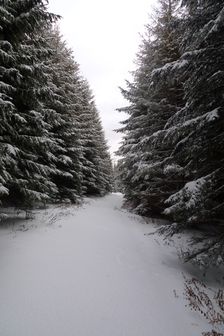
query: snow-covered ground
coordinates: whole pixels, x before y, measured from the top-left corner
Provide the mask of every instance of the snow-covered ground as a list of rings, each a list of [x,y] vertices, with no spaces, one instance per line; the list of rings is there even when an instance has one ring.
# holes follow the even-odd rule
[[[0,336],[7,336],[166,336],[200,336],[202,331],[211,330],[202,318],[189,310],[183,297],[183,273],[195,272],[190,266],[183,267],[177,256],[174,248],[164,245],[159,237],[145,234],[154,231],[154,225],[146,222],[142,219],[121,209],[122,195],[113,194],[101,199],[89,199],[82,208],[70,207],[52,208],[37,212],[35,219],[27,221],[20,219],[19,225],[16,220],[14,226],[0,228]]]

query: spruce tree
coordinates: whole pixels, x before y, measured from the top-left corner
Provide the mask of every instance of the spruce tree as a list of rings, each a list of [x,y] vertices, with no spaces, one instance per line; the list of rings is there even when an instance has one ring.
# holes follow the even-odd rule
[[[81,126],[81,143],[83,148],[82,159],[83,185],[84,195],[104,195],[112,190],[111,180],[112,178],[112,165],[101,123],[92,93],[86,80],[83,80],[80,89],[80,93],[81,99],[80,103],[82,107],[80,116]]]
[[[223,69],[223,57],[224,41],[223,37],[224,17],[224,6],[222,1],[189,1],[185,0],[184,18],[185,30],[183,36],[183,54],[181,59],[185,64],[178,76],[184,81],[184,88],[186,103],[180,113],[175,115],[170,121],[167,128],[165,137],[173,146],[172,161],[181,167],[184,174],[184,180],[181,187],[172,195],[168,198],[165,213],[175,220],[177,224],[171,228],[171,232],[179,231],[187,227],[207,228],[207,236],[208,240],[202,248],[187,257],[192,258],[200,254],[210,257],[210,262],[220,259],[224,252],[223,246],[224,242],[223,233],[224,188],[223,151],[224,113],[223,88],[224,84]],[[219,236],[212,240],[212,235]]]
[[[178,20],[175,16],[177,1],[166,1],[162,0],[152,23],[146,27],[147,31],[138,56],[138,67],[134,75],[134,83],[128,83],[128,90],[122,90],[124,97],[130,101],[131,105],[122,110],[130,114],[129,120],[125,121],[125,125],[122,131],[126,133],[123,144],[119,153],[124,156],[123,165],[123,176],[125,187],[125,196],[127,201],[136,212],[144,214],[161,213],[164,206],[164,201],[171,191],[173,186],[164,173],[168,164],[166,159],[169,155],[171,148],[164,143],[161,143],[157,137],[159,133],[165,126],[170,117],[176,113],[181,107],[183,103],[183,95],[182,84],[176,81],[170,82],[164,79],[162,81],[157,75],[159,69],[168,63],[173,62],[179,58]]]
[[[113,169],[114,184],[114,188],[113,188],[115,192],[119,192],[123,193],[123,189],[122,176],[121,178],[122,172],[122,159],[120,159],[114,164]]]
[[[7,195],[9,191],[7,187],[6,188],[7,182],[11,179],[11,175],[9,172],[10,165],[13,166],[14,164],[14,157],[15,151],[13,147],[9,144],[5,138],[5,136],[9,136],[13,131],[11,120],[13,120],[13,116],[15,112],[15,107],[12,101],[12,97],[15,89],[14,83],[19,81],[21,77],[19,71],[14,68],[14,52],[12,44],[10,40],[7,40],[6,33],[7,29],[5,28],[10,25],[14,19],[13,15],[10,12],[6,5],[1,4],[0,9],[0,80],[0,151],[0,197]]]
[[[80,96],[79,94],[81,82],[78,65],[75,61],[71,50],[66,47],[66,43],[62,41],[62,39],[57,28],[48,33],[45,33],[45,37],[48,42],[51,52],[49,57],[46,62],[47,72],[47,83],[49,90],[44,100],[45,112],[45,120],[50,126],[49,132],[51,139],[51,143],[55,144],[45,155],[45,159],[53,168],[50,175],[51,180],[56,184],[59,192],[59,200],[68,199],[75,203],[82,194],[82,175],[81,166],[82,146],[80,140],[80,123],[79,118],[82,108],[80,104]]]
[[[222,201],[223,159],[222,151],[223,141],[223,97],[222,93],[223,85],[223,66],[222,55],[224,42],[222,34],[224,5],[219,1],[206,1],[202,4],[198,2],[193,3],[185,1],[188,11],[188,16],[185,24],[186,28],[184,39],[184,51],[182,58],[186,63],[185,71],[181,75],[185,82],[184,87],[186,103],[180,114],[175,116],[169,123],[170,129],[167,130],[171,139],[174,143],[176,150],[174,153],[173,160],[187,166],[185,179],[187,183],[178,193],[180,202],[182,197],[185,197],[185,204],[178,209],[177,203],[178,199],[177,194],[172,196],[169,201],[173,204],[172,210],[166,210],[167,213],[174,211],[177,217],[181,211],[180,218],[197,223],[211,221],[210,216],[219,218],[223,209]],[[216,194],[218,188],[218,194]]]
[[[1,95],[3,98],[3,107],[1,110],[1,159],[2,163],[1,170],[1,180],[3,180],[8,191],[7,202],[17,203],[29,205],[35,200],[43,200],[47,198],[44,188],[46,181],[41,176],[46,176],[46,167],[39,163],[35,151],[37,146],[42,146],[40,138],[43,134],[42,122],[43,120],[39,113],[40,104],[37,95],[37,88],[31,80],[32,74],[35,70],[35,57],[31,55],[33,46],[30,42],[40,29],[44,27],[47,29],[56,18],[56,16],[49,14],[43,1],[4,1],[1,5],[2,16],[1,17],[1,54],[2,58],[1,79],[4,84],[5,89],[1,90]],[[38,83],[39,88],[42,83]],[[26,93],[30,92],[30,96]]]
[[[96,157],[95,161],[96,163],[97,177],[97,184],[98,193],[102,196],[112,191],[112,165],[107,144],[105,138],[105,134],[104,134],[100,118],[97,110],[95,104],[92,104],[92,110],[94,130],[94,139],[93,139],[95,146],[96,153]]]

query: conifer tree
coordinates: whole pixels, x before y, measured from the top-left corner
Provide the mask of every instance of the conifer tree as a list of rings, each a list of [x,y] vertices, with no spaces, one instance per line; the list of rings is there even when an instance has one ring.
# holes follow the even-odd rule
[[[47,77],[48,92],[44,100],[45,112],[45,120],[50,126],[49,130],[51,138],[51,143],[55,144],[45,155],[45,160],[48,161],[50,166],[54,167],[51,172],[50,176],[53,182],[56,184],[59,191],[59,198],[63,199],[67,198],[74,203],[82,194],[82,182],[81,159],[82,147],[80,141],[80,127],[79,116],[82,110],[80,103],[80,98],[79,94],[81,82],[78,65],[73,58],[72,51],[66,47],[66,43],[63,41],[57,28],[56,28],[49,33],[44,34],[51,50],[50,57],[46,60],[47,73]]]
[[[222,55],[224,43],[222,33],[224,17],[224,5],[219,1],[204,1],[203,5],[197,1],[193,3],[186,1],[188,12],[188,16],[186,22],[186,30],[184,38],[184,53],[181,59],[186,61],[186,66],[182,75],[185,81],[184,87],[186,99],[186,103],[180,114],[175,116],[170,122],[171,129],[167,131],[176,148],[173,159],[177,162],[181,162],[181,165],[187,165],[186,174],[186,183],[178,193],[172,196],[169,200],[172,205],[172,210],[166,210],[167,214],[174,211],[177,217],[190,222],[204,222],[211,221],[211,217],[218,219],[223,210],[223,154],[221,149],[223,146],[223,108],[224,104],[222,92],[224,83]],[[178,206],[178,199],[180,203],[183,196],[185,199],[185,204]]]
[[[114,164],[113,168],[114,184],[114,188],[113,188],[115,192],[119,192],[123,193],[123,185],[121,176],[122,172],[122,159],[120,159]]]
[[[89,195],[104,195],[112,190],[111,182],[112,176],[112,165],[101,123],[97,109],[90,89],[87,81],[83,80],[80,89],[81,101],[82,107],[80,116],[81,124],[81,142],[83,149],[82,162],[83,180],[84,194]]]
[[[107,144],[105,138],[105,134],[104,134],[100,118],[97,110],[95,104],[92,104],[93,123],[94,127],[94,140],[96,152],[96,161],[97,181],[97,185],[98,193],[103,196],[104,195],[112,191],[112,165],[109,153]]]
[[[5,185],[2,191],[7,191],[8,197],[8,201],[13,201],[18,200],[22,203],[26,200],[27,205],[33,201],[43,199],[47,197],[43,190],[39,191],[40,184],[44,185],[37,175],[43,174],[44,170],[42,166],[35,162],[35,155],[32,155],[32,146],[36,146],[38,142],[38,132],[42,132],[41,126],[33,133],[35,126],[41,124],[38,112],[38,106],[37,97],[33,89],[31,94],[30,107],[25,101],[26,85],[31,84],[29,75],[34,69],[35,58],[30,58],[31,52],[28,44],[25,48],[24,40],[28,41],[43,27],[48,28],[57,17],[47,12],[44,1],[2,1],[0,9],[2,13],[1,18],[1,30],[0,34],[1,44],[1,81],[5,84],[1,86],[2,109],[1,110],[1,127],[0,131],[1,141],[1,180]],[[33,116],[28,112],[33,110]]]
[[[160,80],[156,74],[157,71],[166,64],[174,61],[178,59],[180,54],[179,49],[178,28],[178,20],[175,16],[177,1],[166,0],[161,0],[159,9],[155,15],[153,23],[147,26],[147,33],[138,55],[138,67],[135,72],[133,84],[128,83],[128,90],[122,90],[123,96],[130,101],[131,105],[123,110],[129,113],[131,117],[125,122],[126,126],[121,130],[126,133],[123,144],[119,153],[124,156],[123,165],[125,189],[125,197],[135,211],[143,214],[150,213],[161,213],[164,201],[172,189],[172,184],[167,178],[164,173],[167,162],[165,157],[169,156],[170,148],[164,143],[157,142],[157,135],[160,130],[163,129],[170,117],[180,109],[183,103],[183,92],[181,83],[174,81],[171,83],[166,80]]]
[[[201,228],[205,226],[208,230],[205,246],[193,253],[189,258],[195,257],[199,254],[210,257],[210,262],[220,259],[224,252],[223,246],[224,242],[223,234],[224,190],[223,150],[224,114],[223,88],[224,84],[223,69],[223,57],[224,41],[223,37],[224,17],[224,6],[222,1],[190,1],[184,0],[186,17],[184,18],[185,28],[183,39],[183,53],[181,60],[185,65],[178,75],[184,82],[184,87],[186,103],[182,110],[169,121],[165,136],[173,147],[172,159],[175,164],[179,165],[184,173],[184,180],[180,189],[168,198],[165,213],[175,220],[177,224],[171,228],[171,232],[179,231],[187,227],[195,226]],[[176,69],[175,65],[171,65],[171,69],[167,68],[165,72],[174,74]],[[212,235],[219,236],[212,240]]]
[[[59,31],[56,27],[51,33],[47,35],[50,45],[53,49],[48,61],[49,71],[49,76],[48,85],[51,92],[47,104],[47,114],[48,118],[47,122],[51,124],[51,135],[58,145],[53,155],[50,151],[50,159],[53,159],[56,169],[51,175],[53,182],[57,185],[61,199],[66,197],[72,201],[75,201],[84,194],[96,194],[103,195],[111,190],[110,183],[111,178],[110,159],[98,113],[87,81],[82,78],[79,71],[79,67],[73,58],[72,52],[61,39]]]
[[[9,191],[7,187],[6,188],[7,183],[11,178],[9,171],[9,166],[14,164],[13,153],[14,155],[14,148],[10,146],[5,138],[7,136],[13,132],[11,121],[15,112],[15,107],[12,101],[12,96],[15,90],[13,83],[18,82],[21,76],[18,71],[14,67],[14,54],[13,47],[10,40],[7,39],[6,34],[6,27],[11,24],[14,18],[7,7],[1,3],[0,10],[0,80],[0,120],[1,118],[0,127],[0,196],[7,195]]]

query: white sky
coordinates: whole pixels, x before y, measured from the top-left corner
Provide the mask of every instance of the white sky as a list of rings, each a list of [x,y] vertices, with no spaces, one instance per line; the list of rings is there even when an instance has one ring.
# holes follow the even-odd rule
[[[126,104],[119,90],[118,86],[125,86],[124,80],[130,78],[129,72],[134,69],[133,62],[141,40],[139,34],[144,32],[144,26],[148,21],[148,15],[150,14],[152,5],[157,0],[115,0],[111,1],[101,0],[49,0],[49,7],[51,11],[62,16],[63,18],[60,23],[61,31],[70,46],[74,51],[75,60],[79,63],[82,74],[86,77],[90,84],[101,117],[111,153],[113,153],[118,147],[121,135],[112,131],[120,127],[119,121],[124,119],[124,115],[116,111],[116,109]]]

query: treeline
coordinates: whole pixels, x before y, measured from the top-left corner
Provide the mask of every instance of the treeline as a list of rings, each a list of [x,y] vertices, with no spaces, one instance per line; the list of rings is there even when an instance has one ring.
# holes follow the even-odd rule
[[[46,1],[36,0],[1,0],[0,5],[0,200],[2,205],[12,205],[20,207],[29,207],[41,202],[58,202],[67,201],[76,202],[84,195],[103,195],[111,190],[111,162],[101,123],[88,82],[80,74],[79,66],[75,61],[71,51],[63,41],[58,30],[55,25],[59,17],[48,12]]]
[[[124,133],[123,142],[118,152],[122,158],[118,164],[124,188],[126,204],[136,212],[147,216],[162,215],[169,219],[173,224],[164,228],[165,232],[171,235],[189,228],[195,228],[206,232],[206,239],[201,237],[197,240],[204,243],[186,255],[187,260],[198,257],[203,262],[209,257],[209,262],[223,262],[224,254],[224,93],[224,3],[219,0],[185,0],[181,2],[176,0],[160,0],[155,14],[146,30],[137,58],[137,67],[131,82],[127,82],[127,88],[121,89],[124,97],[130,103],[127,107],[119,109],[129,114],[120,131]]]

